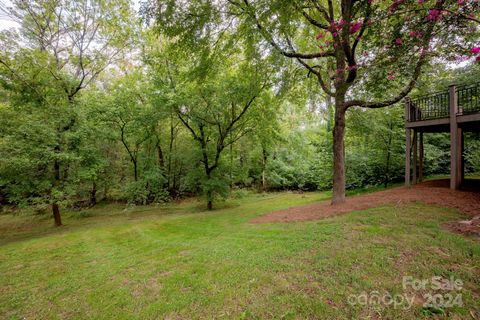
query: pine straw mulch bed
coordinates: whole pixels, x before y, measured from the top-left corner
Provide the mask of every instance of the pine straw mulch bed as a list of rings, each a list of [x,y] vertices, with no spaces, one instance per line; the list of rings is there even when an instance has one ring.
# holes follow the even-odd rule
[[[453,191],[448,188],[449,180],[435,180],[421,183],[412,187],[400,187],[358,196],[348,197],[345,203],[337,205],[333,205],[328,201],[280,210],[253,219],[250,223],[291,222],[316,220],[334,216],[354,211],[363,210],[386,204],[403,204],[419,201],[428,204],[449,208],[456,209],[472,218],[470,220],[450,222],[442,226],[451,231],[467,235],[480,236],[480,188],[477,186],[467,186],[466,190]]]

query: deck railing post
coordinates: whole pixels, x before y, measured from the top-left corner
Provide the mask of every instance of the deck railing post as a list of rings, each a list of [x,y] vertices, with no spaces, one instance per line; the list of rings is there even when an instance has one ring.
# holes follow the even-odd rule
[[[418,180],[419,182],[423,182],[424,160],[424,136],[423,132],[419,132],[419,161]]]
[[[411,130],[406,126],[406,141],[405,162],[405,184],[406,186],[410,186],[410,177],[411,149]],[[410,98],[407,97],[405,100],[405,124],[407,124],[410,120]]]
[[[449,101],[450,123],[450,136],[451,140],[450,144],[451,154],[450,183],[450,188],[455,190],[459,188],[461,183],[461,148],[461,140],[462,132],[457,123],[458,103],[457,94],[455,85],[451,85],[449,88]]]
[[[414,129],[413,132],[413,139],[412,146],[413,155],[413,159],[412,168],[413,166],[412,184],[417,184],[418,180],[418,130]]]

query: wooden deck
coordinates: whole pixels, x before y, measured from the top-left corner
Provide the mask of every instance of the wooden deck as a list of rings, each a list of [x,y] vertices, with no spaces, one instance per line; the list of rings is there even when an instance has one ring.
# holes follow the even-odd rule
[[[409,121],[406,122],[405,127],[411,129],[415,129],[421,132],[450,132],[450,116],[445,118],[433,119],[429,120]],[[464,129],[465,132],[478,132],[480,127],[480,110],[479,112],[464,115],[460,114],[456,114],[456,122],[460,128]]]
[[[451,160],[450,185],[451,189],[458,189],[462,184],[464,173],[464,161],[463,157],[464,143],[464,132],[480,132],[480,83],[458,87],[454,85],[450,86],[448,91],[441,92],[413,99],[405,99],[406,156],[405,161],[405,185],[412,185],[423,180],[423,161],[424,157],[423,140],[424,133],[437,132],[450,132]]]

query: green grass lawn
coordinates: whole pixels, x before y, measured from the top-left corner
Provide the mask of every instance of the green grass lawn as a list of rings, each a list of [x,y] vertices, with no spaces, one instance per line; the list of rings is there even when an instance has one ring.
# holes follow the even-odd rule
[[[444,231],[440,226],[443,222],[463,218],[457,211],[419,204],[385,206],[314,222],[254,225],[247,223],[251,218],[278,209],[309,203],[328,198],[326,193],[279,193],[263,195],[249,195],[243,199],[229,200],[213,212],[204,212],[202,204],[192,200],[160,207],[138,207],[125,211],[123,207],[109,205],[82,212],[64,213],[65,227],[53,228],[51,218],[0,215],[0,319],[213,319],[412,319],[435,318],[474,319],[480,315],[480,241]],[[365,306],[348,304],[349,297],[376,291],[394,294],[413,293],[402,289],[402,276],[426,279],[436,276],[460,278],[465,285],[461,292],[464,307],[426,310],[418,300],[410,309],[395,308],[391,305],[376,304]],[[415,292],[419,295],[431,292],[427,290]]]

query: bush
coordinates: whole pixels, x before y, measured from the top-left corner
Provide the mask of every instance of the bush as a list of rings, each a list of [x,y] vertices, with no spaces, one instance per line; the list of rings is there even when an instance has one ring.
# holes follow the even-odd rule
[[[155,169],[145,172],[145,173],[141,180],[128,183],[124,186],[123,191],[125,198],[129,204],[143,205],[153,203],[161,203],[168,202],[170,198],[168,191],[165,185],[166,180],[160,170]]]

